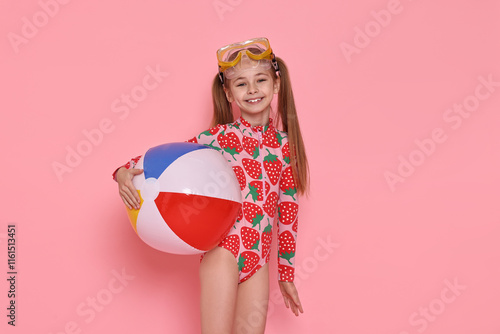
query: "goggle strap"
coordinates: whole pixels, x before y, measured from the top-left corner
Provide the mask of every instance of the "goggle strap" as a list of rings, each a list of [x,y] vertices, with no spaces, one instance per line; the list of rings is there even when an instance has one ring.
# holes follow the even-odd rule
[[[272,60],[271,60],[273,68],[274,68],[277,74],[281,77],[281,72],[280,74],[279,66],[276,60],[276,58],[273,52],[272,54]]]
[[[223,73],[220,69],[220,66],[219,68],[218,75],[222,85],[224,85],[224,78]]]

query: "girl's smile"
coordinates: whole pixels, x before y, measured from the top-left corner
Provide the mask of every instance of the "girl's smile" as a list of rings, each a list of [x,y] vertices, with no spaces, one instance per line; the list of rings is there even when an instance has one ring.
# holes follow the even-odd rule
[[[247,100],[247,102],[252,103],[256,103],[262,101],[262,98],[256,98],[258,99]]]

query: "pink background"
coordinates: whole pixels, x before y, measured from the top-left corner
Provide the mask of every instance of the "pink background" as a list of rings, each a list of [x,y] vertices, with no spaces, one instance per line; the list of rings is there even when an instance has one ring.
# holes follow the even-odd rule
[[[299,292],[306,312],[297,319],[286,309],[277,293],[275,262],[271,278],[271,305],[266,333],[384,333],[388,334],[439,333],[500,333],[500,259],[499,158],[500,56],[500,4],[496,1],[288,1],[211,0],[207,1],[74,1],[54,7],[55,0],[2,1],[0,5],[2,124],[0,135],[2,162],[0,242],[2,277],[7,277],[6,224],[17,224],[17,327],[7,326],[7,279],[0,279],[1,331],[24,333],[199,333],[197,256],[173,256],[153,250],[136,238],[110,174],[117,166],[157,144],[184,140],[207,128],[211,115],[210,84],[216,70],[215,50],[222,45],[258,36],[267,36],[277,54],[288,62],[311,169],[311,197],[302,200],[297,259]],[[58,178],[52,164],[66,164],[67,150],[80,148],[86,154]],[[149,92],[141,88],[149,67],[166,73]],[[120,97],[133,92],[138,100],[134,108],[126,108]],[[448,109],[465,103],[471,112],[462,116]],[[385,173],[403,174],[392,187],[385,179]],[[85,130],[95,134],[93,145],[86,146]],[[122,270],[129,278],[120,284],[113,276]],[[488,89],[478,77],[497,83]],[[101,139],[94,130],[101,125],[106,132]],[[89,306],[95,298],[99,312]],[[352,53],[341,52],[350,46]]]

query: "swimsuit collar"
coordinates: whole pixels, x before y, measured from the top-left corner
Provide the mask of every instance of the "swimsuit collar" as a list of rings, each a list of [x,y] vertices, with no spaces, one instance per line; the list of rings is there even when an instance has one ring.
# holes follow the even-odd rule
[[[233,123],[237,126],[243,130],[245,128],[253,132],[261,132],[274,131],[274,128],[273,119],[269,117],[269,121],[268,125],[265,125],[253,126],[246,120],[241,116]]]

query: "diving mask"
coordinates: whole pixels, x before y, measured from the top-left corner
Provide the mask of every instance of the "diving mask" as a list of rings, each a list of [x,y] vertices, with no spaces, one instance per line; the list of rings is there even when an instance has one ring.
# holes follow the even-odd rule
[[[249,69],[259,67],[259,66],[266,70],[273,66],[275,71],[279,73],[278,65],[267,38],[256,38],[242,42],[231,44],[220,48],[217,52],[217,56],[219,68],[219,76],[222,83],[224,83],[224,78],[231,79],[243,71]]]

